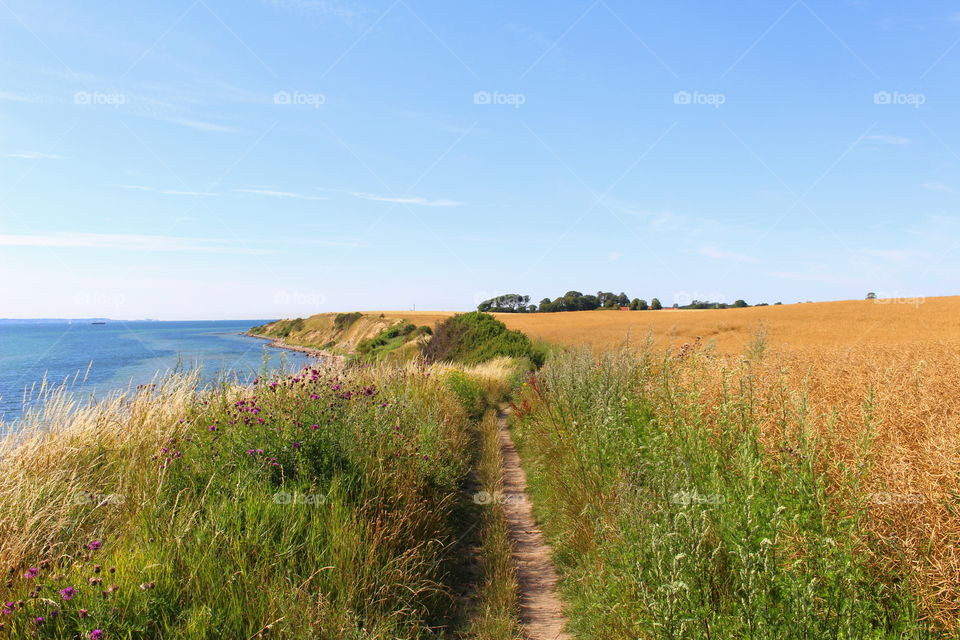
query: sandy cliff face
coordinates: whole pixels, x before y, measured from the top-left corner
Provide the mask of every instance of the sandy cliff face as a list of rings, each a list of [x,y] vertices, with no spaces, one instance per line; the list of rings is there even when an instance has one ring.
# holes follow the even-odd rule
[[[405,320],[397,317],[383,317],[379,314],[363,314],[351,320],[345,319],[349,314],[328,313],[315,315],[304,319],[280,320],[264,325],[261,330],[253,331],[255,335],[278,339],[289,344],[328,350],[335,352],[350,353],[354,352],[359,342],[376,336],[382,331]]]

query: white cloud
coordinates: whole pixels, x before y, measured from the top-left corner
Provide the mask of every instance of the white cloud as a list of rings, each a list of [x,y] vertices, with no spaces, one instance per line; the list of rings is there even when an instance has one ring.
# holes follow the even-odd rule
[[[1,154],[3,157],[34,160],[44,159],[55,160],[61,160],[66,158],[60,155],[38,152],[13,152],[11,153]]]
[[[229,133],[237,133],[242,131],[233,127],[187,118],[183,118],[161,117],[160,119],[170,123],[203,131]]]
[[[895,145],[905,145],[910,143],[910,139],[905,137],[899,136],[876,134],[863,137],[867,140],[884,144]]]
[[[328,200],[324,197],[310,196],[293,192],[274,190],[270,189],[250,188],[234,189],[235,192],[255,195],[294,199],[317,200]]]
[[[608,261],[613,262],[618,260],[622,257],[622,253],[618,252],[612,252],[608,254]]]
[[[760,261],[756,258],[751,256],[721,250],[713,246],[704,246],[698,252],[699,254],[714,259],[754,263]]]
[[[139,190],[153,192],[166,195],[193,196],[218,196],[221,194],[210,192],[199,192],[184,190],[158,189],[153,187],[138,185],[120,185],[121,188],[132,190]]]
[[[24,103],[33,104],[43,102],[43,100],[36,96],[12,92],[0,91],[0,101]]]
[[[855,285],[860,284],[859,280],[827,273],[783,272],[771,272],[772,276],[784,279],[792,280],[816,282],[826,284],[834,284]]]
[[[344,3],[333,0],[263,0],[263,3],[278,8],[297,12],[306,15],[317,17],[335,17],[350,23],[362,15],[359,10]]]
[[[405,196],[391,197],[359,192],[351,192],[356,197],[373,201],[387,202],[401,204],[412,204],[421,206],[440,207],[447,207],[460,206],[467,203],[458,201],[442,199],[432,200],[426,198],[414,196]]]
[[[912,250],[902,249],[850,249],[852,254],[862,257],[869,257],[892,261],[901,261],[917,257],[924,257],[928,255],[927,253]]]
[[[928,190],[944,192],[949,193],[953,193],[954,191],[952,188],[940,182],[931,181],[922,183],[921,187]]]
[[[78,248],[91,248],[148,251],[162,251],[212,253],[262,254],[273,252],[264,250],[230,246],[226,240],[205,238],[193,238],[170,236],[130,234],[107,234],[63,232],[40,234],[0,234],[0,246],[17,247]]]

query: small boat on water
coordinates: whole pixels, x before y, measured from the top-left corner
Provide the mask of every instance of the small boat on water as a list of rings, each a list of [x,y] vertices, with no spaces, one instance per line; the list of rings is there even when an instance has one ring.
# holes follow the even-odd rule
[[[107,323],[104,321],[94,321],[90,323],[93,325],[104,325]]]

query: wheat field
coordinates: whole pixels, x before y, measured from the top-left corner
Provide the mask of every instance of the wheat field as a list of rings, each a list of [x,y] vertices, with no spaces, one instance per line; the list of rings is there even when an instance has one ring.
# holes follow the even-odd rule
[[[523,331],[532,338],[565,345],[589,345],[596,349],[605,349],[644,342],[650,335],[660,346],[676,346],[699,339],[706,344],[713,343],[718,351],[735,354],[747,346],[761,330],[765,332],[769,344],[790,349],[801,349],[811,346],[851,346],[859,344],[886,345],[951,341],[960,341],[960,296],[920,299],[843,301],[714,310],[611,311],[605,310],[535,314],[496,314],[509,328]]]

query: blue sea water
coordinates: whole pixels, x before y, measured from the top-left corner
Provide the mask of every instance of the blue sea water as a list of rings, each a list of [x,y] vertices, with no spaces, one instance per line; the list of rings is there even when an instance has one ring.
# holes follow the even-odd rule
[[[208,383],[223,374],[236,375],[241,382],[248,381],[263,369],[265,354],[270,368],[300,368],[311,359],[305,354],[269,347],[267,341],[242,335],[244,331],[265,321],[245,320],[241,321],[109,321],[105,324],[93,324],[89,321],[17,323],[0,323],[0,419],[10,423],[20,415],[25,391],[40,383],[46,374],[49,383],[77,380],[71,387],[79,397],[96,396],[150,382],[156,374],[176,369],[200,368],[203,382]]]

